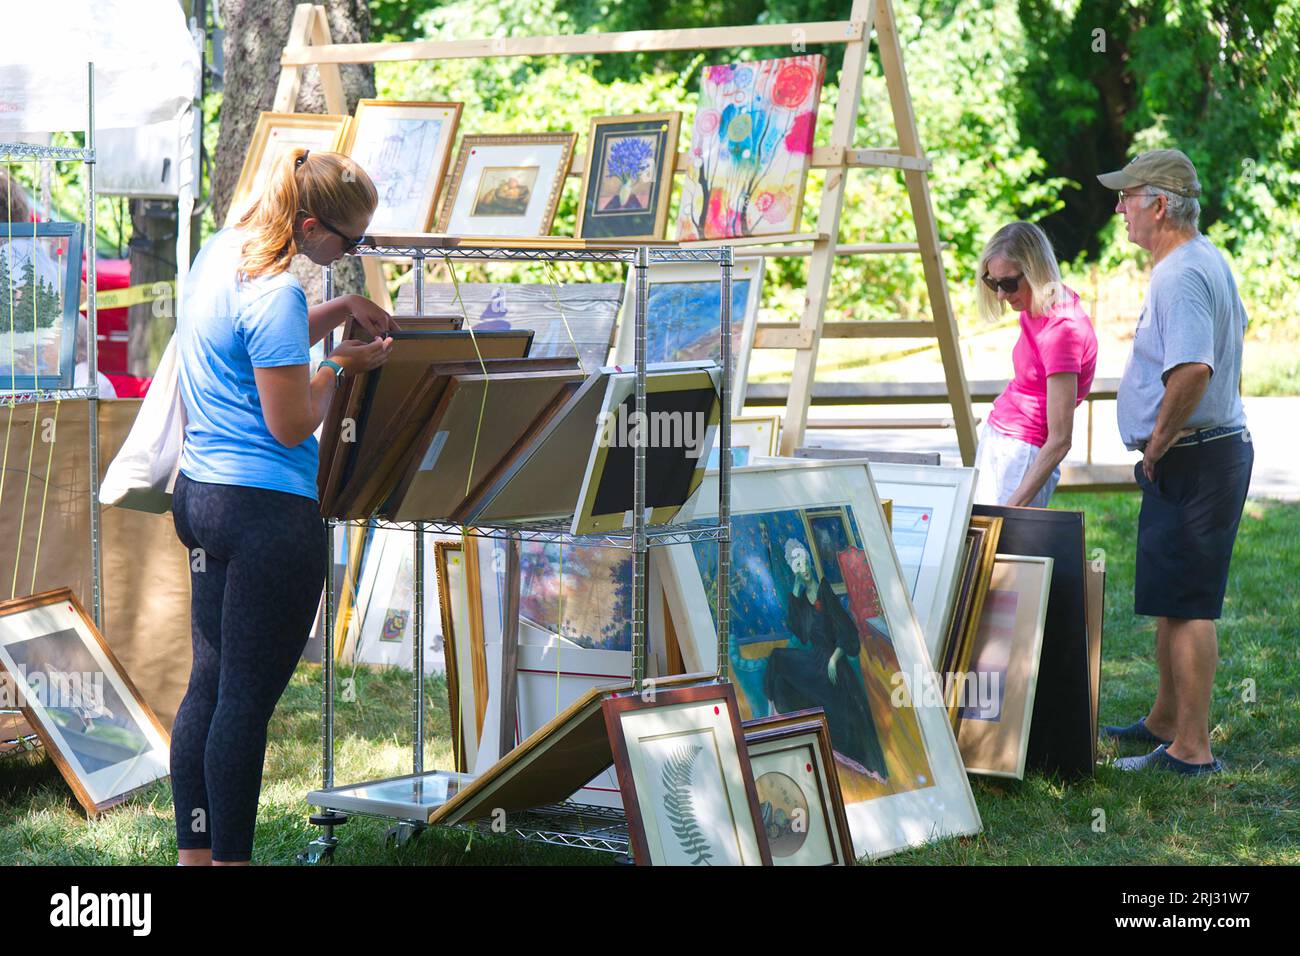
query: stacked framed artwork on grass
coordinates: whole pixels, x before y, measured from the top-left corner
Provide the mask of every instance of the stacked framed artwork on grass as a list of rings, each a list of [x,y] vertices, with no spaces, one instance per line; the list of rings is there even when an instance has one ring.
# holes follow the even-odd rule
[[[349,117],[343,115],[261,112],[242,169],[229,205],[224,225],[233,226],[261,195],[277,160],[287,151],[301,147],[314,151],[337,151],[346,137]]]
[[[358,640],[354,660],[358,663],[412,668],[415,602],[415,536],[410,532],[389,528],[377,528],[374,533],[362,570],[357,602],[359,617]],[[427,533],[420,536],[420,543],[425,552],[424,623],[423,665],[426,674],[445,673],[446,667],[443,635],[436,626],[438,599],[434,566],[434,550],[439,538]]]
[[[132,793],[168,775],[170,739],[164,729],[69,588],[0,602],[0,694],[15,701],[87,813],[94,815],[128,798]]]
[[[437,209],[436,204],[444,177],[462,108],[462,103],[440,102],[402,102],[363,98],[358,103],[343,151],[353,158],[372,179],[379,194],[379,202],[368,231],[372,233],[425,232],[430,231]]]
[[[862,462],[783,461],[739,470],[733,474],[729,665],[743,719],[749,720],[816,707],[824,708],[856,855],[877,857],[942,836],[976,833],[981,825],[942,701],[921,687],[932,671],[870,474]],[[713,541],[655,548],[678,641],[691,644],[704,669],[716,666],[715,603],[718,547]],[[709,474],[692,504],[688,519],[707,522],[716,516],[717,475]]]
[[[646,362],[673,362],[721,359],[721,274],[718,266],[710,263],[664,263],[651,265],[648,272],[649,287],[646,316]],[[761,299],[764,261],[760,256],[735,259],[732,273],[731,318],[732,346],[732,416],[739,416],[744,406],[747,373]],[[635,271],[630,269],[613,362],[621,366],[632,366],[635,355]]]
[[[72,388],[75,380],[77,329],[84,226],[78,222],[14,223],[0,222],[0,391],[46,388]]]
[[[811,159],[819,100],[827,62],[823,55],[806,55],[769,60],[704,67],[679,210],[677,237],[680,241],[735,238],[796,232],[801,216],[805,184]]]
[[[661,240],[665,235],[675,167],[681,115],[678,111],[664,113],[598,117],[592,120],[576,233],[581,239]]]
[[[544,133],[517,135],[467,135],[462,138],[459,154],[449,181],[437,228],[438,233],[466,237],[526,238],[548,235],[569,168],[576,139],[576,133]]]

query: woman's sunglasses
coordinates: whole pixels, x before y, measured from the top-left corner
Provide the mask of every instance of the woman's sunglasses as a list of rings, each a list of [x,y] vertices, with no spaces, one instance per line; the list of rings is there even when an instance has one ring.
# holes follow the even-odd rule
[[[988,288],[996,293],[999,289],[1009,295],[1016,293],[1023,278],[1023,273],[1013,277],[995,279],[985,272],[981,279]]]
[[[348,253],[357,247],[365,237],[363,236],[354,238],[347,235],[342,232],[326,220],[317,216],[316,219],[324,228],[344,241],[343,253]]]

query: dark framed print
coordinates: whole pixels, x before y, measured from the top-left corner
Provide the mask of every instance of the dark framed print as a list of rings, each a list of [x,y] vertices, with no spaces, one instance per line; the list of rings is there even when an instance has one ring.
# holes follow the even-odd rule
[[[597,117],[592,120],[576,236],[585,239],[662,239],[665,235],[674,174],[681,116],[679,112]]]

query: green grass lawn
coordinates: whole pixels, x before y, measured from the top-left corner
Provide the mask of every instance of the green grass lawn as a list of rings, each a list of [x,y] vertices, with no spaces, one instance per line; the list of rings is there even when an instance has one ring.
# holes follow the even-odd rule
[[[1300,505],[1251,501],[1243,518],[1220,635],[1221,658],[1213,707],[1213,745],[1229,772],[1215,777],[1187,780],[1166,776],[1126,775],[1102,765],[1091,781],[1067,784],[1032,774],[1023,783],[975,778],[974,789],[985,830],[978,838],[948,840],[894,856],[885,862],[919,864],[1181,864],[1300,863],[1300,592],[1295,582],[1300,566]],[[170,787],[161,783],[96,820],[87,821],[53,764],[41,754],[0,759],[0,863],[71,864],[170,864],[176,861]],[[1145,713],[1156,686],[1151,623],[1132,616],[1133,544],[1139,501],[1137,494],[1062,495],[1053,506],[1087,511],[1088,547],[1105,549],[1108,569],[1101,705],[1102,722],[1128,722]],[[261,864],[290,864],[317,831],[308,824],[304,792],[319,785],[319,667],[301,665],[271,724],[254,859]],[[337,705],[336,780],[341,783],[411,772],[409,678],[401,672],[341,671],[355,679],[356,701]],[[385,846],[386,822],[357,818],[340,830],[336,864],[603,864],[611,861],[603,854],[530,845],[500,837],[434,829],[401,848]],[[425,767],[447,767],[451,757],[444,682],[428,682]]]

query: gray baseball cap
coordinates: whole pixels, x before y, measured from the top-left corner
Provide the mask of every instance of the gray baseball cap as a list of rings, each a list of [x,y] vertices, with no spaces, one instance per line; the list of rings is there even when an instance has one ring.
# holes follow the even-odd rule
[[[1130,189],[1143,185],[1156,186],[1186,197],[1198,196],[1201,189],[1194,166],[1185,154],[1173,148],[1146,152],[1134,158],[1122,170],[1098,175],[1099,182],[1105,187],[1112,190]]]

